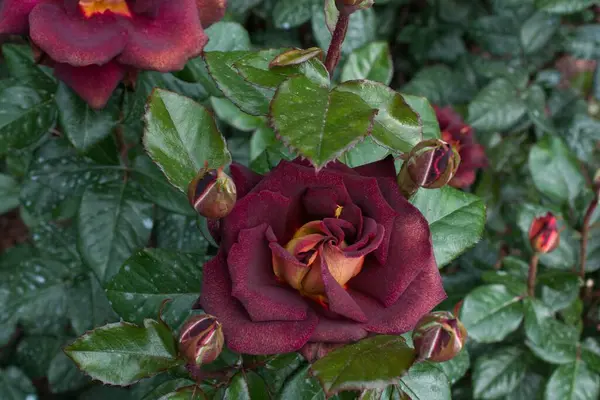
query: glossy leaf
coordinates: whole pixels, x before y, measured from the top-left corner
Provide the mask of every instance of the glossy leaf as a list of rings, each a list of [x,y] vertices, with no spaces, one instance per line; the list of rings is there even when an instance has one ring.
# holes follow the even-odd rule
[[[451,395],[450,384],[445,374],[437,364],[428,362],[414,364],[409,370],[400,380],[399,386],[406,395],[412,400],[451,400]]]
[[[47,377],[49,386],[52,393],[59,393],[73,391],[83,387],[90,382],[90,379],[81,372],[73,362],[62,350],[52,359],[52,360],[48,369]]]
[[[192,217],[169,213],[164,215],[157,220],[156,232],[157,247],[166,249],[175,250],[185,253],[194,253],[200,255],[204,255],[209,247],[209,243],[203,236],[200,226],[201,217],[196,216]]]
[[[518,96],[517,89],[511,82],[504,78],[500,78],[491,82],[489,85],[482,89],[469,106],[468,121],[475,129],[485,132],[502,131],[507,131],[512,127],[525,115],[527,110],[525,105]]]
[[[241,372],[235,375],[231,380],[225,392],[224,399],[230,399],[249,400],[265,398],[269,397],[266,385],[264,381],[259,375],[252,371],[248,371],[246,372]]]
[[[588,369],[585,363],[578,360],[572,363],[560,366],[554,371],[549,380],[546,387],[544,396],[544,400],[594,400],[600,397],[600,377]]]
[[[333,351],[323,358],[314,363],[311,367],[311,374],[319,380],[326,393],[335,393],[339,391],[378,388],[385,387],[386,383],[392,383],[406,372],[413,363],[416,356],[414,350],[409,347],[401,336],[391,336],[379,335]]]
[[[150,156],[168,178],[171,183],[185,193],[188,185],[196,175],[199,170],[205,166],[206,161],[211,168],[217,168],[228,164],[231,160],[231,155],[227,149],[225,141],[215,123],[214,118],[205,108],[189,99],[174,93],[158,89],[153,92],[149,102],[145,117],[146,121],[146,128],[144,136],[144,145]]]
[[[141,324],[145,318],[157,317],[164,301],[169,300],[161,314],[164,321],[173,327],[179,327],[189,315],[193,304],[199,296],[202,277],[201,262],[196,255],[188,255],[160,249],[149,249],[138,252],[125,262],[117,274],[106,286],[107,295],[112,304],[113,309],[126,321]]]
[[[498,398],[508,395],[516,389],[524,378],[528,369],[527,354],[524,349],[517,347],[503,347],[491,353],[483,355],[476,360],[473,371],[474,399],[486,399]]]
[[[5,213],[13,209],[18,207],[20,202],[19,199],[20,188],[17,182],[10,175],[0,174],[0,215]]]
[[[386,85],[390,84],[394,70],[389,46],[387,42],[373,42],[351,53],[342,70],[341,81],[358,80],[365,79],[380,82]]]
[[[3,395],[3,399],[8,400],[28,400],[37,398],[36,395],[36,390],[34,386],[27,376],[22,371],[15,367],[12,366],[0,371],[0,391]]]
[[[143,378],[151,376],[179,364],[175,341],[168,327],[162,323],[151,320],[145,320],[143,327],[125,323],[109,324],[87,333],[65,348],[65,352],[78,366],[82,370],[91,377],[111,385],[129,385]]]
[[[597,4],[597,0],[536,0],[536,6],[544,11],[553,13],[562,14],[568,14],[576,12],[587,8],[595,4]]]
[[[600,373],[600,345],[597,339],[591,337],[584,340],[581,347],[581,358],[586,364],[589,368],[597,373]]]
[[[263,125],[264,118],[251,115],[245,113],[229,100],[225,98],[211,97],[211,104],[214,111],[218,118],[237,129],[248,132],[253,131]]]
[[[294,49],[283,53],[274,58],[269,64],[270,68],[284,67],[288,66],[301,64],[310,60],[314,58],[318,58],[323,61],[323,50],[317,47],[313,47],[306,49]]]
[[[370,132],[375,111],[358,96],[338,89],[329,90],[314,83],[305,77],[293,77],[281,84],[273,100],[269,117],[271,124],[282,140],[312,162],[315,167],[319,169],[340,155],[359,140]]]
[[[410,200],[423,214],[429,223],[432,236],[435,257],[439,267],[446,265],[456,257],[477,243],[481,237],[485,221],[485,206],[481,199],[473,195],[448,187],[437,190],[420,189]]]
[[[523,318],[523,312],[519,297],[501,285],[489,285],[479,287],[471,292],[464,300],[461,310],[460,318],[466,328],[470,338],[480,342],[489,343],[502,341],[506,336],[518,328]]]
[[[280,0],[275,5],[273,9],[273,20],[277,28],[289,29],[301,25],[311,19],[312,9],[314,2],[313,0]]]

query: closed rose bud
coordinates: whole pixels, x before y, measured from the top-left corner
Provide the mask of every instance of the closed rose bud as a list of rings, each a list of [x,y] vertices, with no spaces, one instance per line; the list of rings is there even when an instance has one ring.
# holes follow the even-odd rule
[[[410,153],[407,160],[403,165],[398,178],[398,184],[403,194],[407,199],[411,196],[421,187],[429,189],[439,188],[445,186],[453,177],[460,163],[460,156],[453,146],[439,139],[433,139],[424,141],[416,145]]]
[[[557,225],[557,219],[552,213],[548,212],[545,216],[535,218],[530,226],[529,235],[529,239],[533,250],[540,253],[549,253],[558,247],[560,240],[560,234]]]
[[[414,346],[418,354],[419,360],[426,360],[434,362],[442,362],[447,361],[455,357],[462,349],[467,338],[467,332],[463,325],[452,313],[445,311],[438,311],[425,315],[417,324],[412,335]]]
[[[179,342],[179,348],[180,352],[188,363],[199,366],[213,362],[220,354],[224,343],[224,339],[220,323],[211,315],[206,314],[192,317],[186,322],[181,331]]]
[[[374,4],[374,0],[336,0],[336,5],[339,11],[344,14],[348,15],[360,10],[371,8]]]
[[[195,179],[190,184],[188,188],[188,195],[190,203],[199,214],[210,219],[219,219],[228,215],[233,208],[237,199],[237,193],[235,184],[231,178],[223,172],[222,168],[216,169],[210,169],[206,167],[200,171]]]

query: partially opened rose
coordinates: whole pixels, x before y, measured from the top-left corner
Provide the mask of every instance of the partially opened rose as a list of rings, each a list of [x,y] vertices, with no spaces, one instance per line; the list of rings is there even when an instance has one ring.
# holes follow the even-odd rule
[[[118,84],[128,73],[140,69],[165,72],[182,69],[189,58],[199,55],[208,39],[202,28],[221,18],[225,9],[225,0],[0,0],[0,33],[29,34],[34,45],[45,55],[44,62],[55,68],[55,74],[75,91],[94,108],[103,107]]]
[[[282,162],[264,177],[236,164],[231,165],[231,175],[237,187],[238,200],[231,213],[212,229],[220,244],[218,255],[205,265],[202,293],[198,306],[216,317],[222,325],[227,345],[235,351],[252,354],[270,354],[294,351],[311,342],[344,343],[359,340],[371,333],[396,334],[411,330],[419,319],[446,297],[434,257],[428,224],[422,214],[402,197],[398,190],[393,158],[352,169],[336,162],[318,172],[303,161]]]
[[[460,188],[467,187],[473,184],[476,178],[476,173],[478,169],[486,167],[488,163],[483,146],[477,143],[471,126],[465,124],[461,116],[450,107],[435,107],[436,114],[440,127],[443,140],[453,145],[460,155],[461,162],[453,178],[449,184],[452,186]]]

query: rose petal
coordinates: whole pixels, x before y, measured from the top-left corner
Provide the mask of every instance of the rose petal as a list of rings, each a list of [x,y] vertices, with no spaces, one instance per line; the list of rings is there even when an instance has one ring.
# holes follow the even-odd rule
[[[230,170],[231,176],[236,186],[237,196],[238,201],[253,189],[252,188],[258,184],[264,177],[262,175],[258,174],[244,166],[236,162],[235,162],[230,165]]]
[[[457,188],[464,188],[469,186],[473,184],[476,178],[476,174],[474,170],[461,170],[459,169],[455,175],[449,183],[450,186]]]
[[[87,66],[97,64],[105,64],[122,52],[127,41],[127,30],[124,24],[124,17],[118,16],[111,13],[100,14],[90,18],[86,18],[80,13],[67,13],[63,5],[56,3],[41,3],[32,10],[29,18],[30,24],[30,34],[33,41],[38,46],[56,62],[69,64],[73,66]]]
[[[205,28],[220,20],[224,17],[226,9],[226,0],[196,0],[202,26]]]
[[[265,224],[253,228],[242,230],[239,235],[237,243],[232,246],[227,257],[227,263],[232,283],[232,295],[243,304],[252,321],[256,322],[277,320],[282,321],[296,321],[305,320],[308,315],[308,306],[299,293],[277,283],[272,266],[272,257],[265,231],[270,228]]]
[[[283,195],[266,190],[257,193],[255,192],[248,194],[238,201],[230,214],[226,217],[220,220],[221,243],[221,247],[226,253],[236,240],[241,230],[254,227],[264,223],[270,226],[278,239],[285,236],[287,215],[291,204],[291,200]]]
[[[368,333],[363,324],[352,321],[344,320],[338,320],[332,319],[319,315],[318,325],[310,338],[310,342],[346,343],[357,341],[366,337]]]
[[[362,212],[352,201],[345,187],[341,186],[337,188],[325,187],[310,187],[302,197],[302,201],[305,209],[310,218],[314,220],[334,217],[338,207],[342,207],[339,218],[350,222],[356,229],[359,235],[362,230]]]
[[[148,69],[164,72],[183,69],[187,60],[200,54],[209,39],[202,29],[195,0],[180,0],[162,2],[155,18],[151,18],[145,15],[135,14],[131,20],[131,27],[129,31],[129,39],[123,52],[118,59],[121,63],[131,65],[141,69]]]
[[[28,32],[29,24],[29,15],[32,10],[41,0],[3,0],[0,4],[0,34],[25,34]]]
[[[352,296],[370,318],[365,327],[368,331],[381,334],[400,334],[412,330],[421,317],[432,310],[435,306],[446,298],[446,294],[443,288],[441,277],[436,266],[432,264],[421,272],[410,284],[396,303],[386,308],[376,301],[359,293],[351,291]]]
[[[483,146],[476,144],[464,146],[460,148],[461,163],[458,169],[474,169],[486,167],[488,164],[487,158]]]
[[[363,176],[372,177],[381,177],[396,178],[396,169],[394,161],[394,157],[392,155],[388,155],[387,157],[382,160],[367,164],[354,168],[356,172]]]
[[[58,78],[66,83],[70,87],[93,108],[99,109],[105,106],[111,95],[125,75],[127,69],[115,62],[111,62],[102,66],[94,65],[83,67],[76,67],[66,64],[55,64],[54,73]]]
[[[285,249],[278,244],[275,238],[267,233],[267,237],[270,242],[269,246],[271,250],[272,256],[273,269],[277,276],[296,290],[301,290],[301,283],[305,276],[310,271],[310,267],[300,262]]]
[[[385,233],[385,229],[382,225],[378,224],[372,218],[365,218],[365,226],[362,237],[361,237],[349,246],[344,248],[343,252],[346,257],[354,257],[365,256],[370,253],[375,251],[381,244]]]
[[[228,274],[224,252],[221,250],[212,260],[205,264],[203,269],[204,277],[201,297],[199,302],[204,311],[217,317],[222,326],[227,345],[231,349],[240,353],[260,355],[261,354],[274,354],[292,352],[298,350],[308,341],[315,329],[319,319],[314,312],[309,312],[307,319],[303,321],[254,322],[249,319],[245,311],[238,301],[231,296],[232,289]]]

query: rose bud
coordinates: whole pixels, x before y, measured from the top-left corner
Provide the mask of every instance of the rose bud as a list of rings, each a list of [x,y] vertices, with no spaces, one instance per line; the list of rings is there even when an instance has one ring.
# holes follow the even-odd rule
[[[196,177],[190,184],[188,188],[188,196],[190,203],[199,214],[210,219],[219,219],[228,215],[235,205],[237,198],[237,193],[235,184],[231,178],[223,171],[222,167],[217,169],[209,169],[207,165],[205,168],[201,169]]]
[[[529,239],[533,250],[540,253],[549,253],[558,247],[560,240],[560,234],[557,225],[557,219],[552,213],[548,212],[545,216],[538,217],[533,220],[529,232]]]
[[[220,354],[222,350],[224,342],[224,338],[221,325],[216,318],[208,314],[192,316],[182,328],[179,341],[179,348],[180,352],[188,363],[199,366],[213,362]]]
[[[371,8],[374,4],[374,0],[336,0],[336,5],[338,10],[342,13],[348,15],[360,10]]]
[[[452,313],[445,311],[438,311],[426,315],[417,323],[412,336],[415,348],[421,361],[426,360],[434,362],[442,362],[450,360],[458,354],[462,349],[467,338],[467,332],[463,325]]]
[[[453,146],[439,139],[433,139],[424,141],[416,145],[410,153],[398,176],[398,183],[403,194],[407,199],[411,196],[421,187],[429,189],[439,188],[445,186],[453,177],[460,163],[460,155]]]

